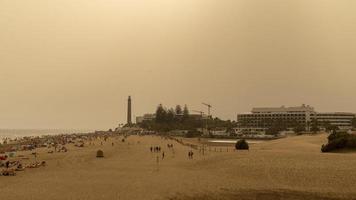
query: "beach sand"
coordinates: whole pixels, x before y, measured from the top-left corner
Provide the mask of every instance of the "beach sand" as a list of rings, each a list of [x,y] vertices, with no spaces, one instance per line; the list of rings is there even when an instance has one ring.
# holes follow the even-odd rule
[[[233,151],[233,146],[227,146],[207,148],[203,156],[198,150],[194,150],[194,159],[188,159],[187,155],[190,148],[171,140],[166,140],[156,136],[129,136],[125,142],[121,142],[121,137],[115,138],[109,138],[101,147],[99,139],[94,146],[86,144],[84,148],[67,145],[69,151],[65,153],[59,153],[47,154],[48,148],[37,149],[38,155],[36,159],[47,161],[47,166],[34,169],[27,169],[13,177],[0,177],[0,199],[9,200],[22,199],[40,200],[47,199],[59,200],[90,199],[118,199],[122,200],[143,199],[252,199],[289,199],[293,200],[304,199],[351,199],[356,196],[356,153],[341,154],[333,153],[320,153],[321,144],[326,143],[327,134],[320,134],[315,136],[298,136],[252,144],[249,151]],[[160,145],[166,156],[162,161],[161,153],[151,153],[149,148],[156,145]],[[20,152],[16,154],[31,157],[28,162],[36,160],[30,152]],[[96,158],[96,152],[101,148],[104,152],[105,158]],[[174,152],[166,147],[171,142],[174,146]],[[188,141],[198,143],[197,139],[189,139]],[[157,165],[157,155],[159,161]]]

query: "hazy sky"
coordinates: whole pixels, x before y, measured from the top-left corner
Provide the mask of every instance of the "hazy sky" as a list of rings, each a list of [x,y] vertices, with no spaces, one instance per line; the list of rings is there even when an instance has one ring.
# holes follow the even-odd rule
[[[213,104],[213,115],[226,119],[236,119],[236,113],[250,111],[252,106],[270,106],[310,104],[320,111],[356,111],[356,0],[49,0],[0,0],[0,128],[111,128],[126,119],[126,102],[128,94],[133,97],[133,116],[154,111],[159,103],[169,106],[188,104],[191,109],[206,110],[201,101]]]

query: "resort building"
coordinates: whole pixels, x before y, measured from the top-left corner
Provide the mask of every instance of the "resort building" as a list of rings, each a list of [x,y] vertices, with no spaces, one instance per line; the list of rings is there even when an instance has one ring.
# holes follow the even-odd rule
[[[258,134],[265,133],[266,130],[274,126],[279,123],[282,123],[284,127],[288,130],[293,130],[296,126],[302,127],[306,130],[310,130],[311,123],[317,120],[319,128],[326,123],[337,126],[341,129],[351,129],[352,121],[355,116],[355,113],[344,113],[340,112],[326,113],[319,113],[315,111],[313,107],[303,104],[302,106],[292,107],[284,107],[286,106],[276,107],[255,108],[254,107],[250,113],[242,114],[238,114],[237,117],[238,126],[235,130],[236,134],[247,133],[256,133]]]
[[[342,112],[325,112],[321,113],[315,113],[312,117],[317,119],[317,121],[318,127],[322,129],[324,128],[325,124],[329,123],[331,125],[339,127],[339,129],[344,130],[348,130],[352,129],[352,121],[355,117],[355,115],[354,113]]]
[[[214,128],[210,130],[210,134],[214,136],[229,136],[230,134],[227,130],[227,128],[225,127],[218,127]]]
[[[141,123],[145,121],[154,121],[156,118],[156,114],[143,114],[145,115],[136,117],[136,122],[137,124]]]

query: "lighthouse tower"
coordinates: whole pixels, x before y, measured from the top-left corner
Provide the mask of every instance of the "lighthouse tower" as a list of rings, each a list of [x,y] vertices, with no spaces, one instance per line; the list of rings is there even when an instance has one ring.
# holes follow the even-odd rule
[[[130,125],[128,126],[132,125],[132,119],[131,114],[132,116],[131,111],[131,96],[128,97],[128,101],[127,116],[127,125]]]

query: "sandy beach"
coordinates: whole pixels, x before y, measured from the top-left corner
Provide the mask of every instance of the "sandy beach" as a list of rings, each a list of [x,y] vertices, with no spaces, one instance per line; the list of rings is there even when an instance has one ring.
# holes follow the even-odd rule
[[[156,136],[129,136],[125,142],[121,142],[122,136],[108,138],[106,142],[99,139],[95,141],[95,145],[89,145],[88,140],[82,148],[67,144],[68,152],[48,154],[48,148],[37,149],[38,156],[34,158],[31,151],[20,152],[16,154],[30,158],[25,162],[32,162],[36,160],[46,160],[47,166],[34,169],[27,169],[13,177],[0,176],[0,187],[1,199],[11,200],[20,199],[52,199],[56,200],[71,199],[194,199],[329,199],[353,199],[356,195],[356,153],[350,153],[341,154],[335,153],[326,154],[320,152],[320,145],[326,142],[327,134],[321,134],[314,136],[298,136],[252,144],[249,151],[234,151],[232,146],[221,146],[207,147],[203,155],[201,151],[194,149],[194,159],[188,159],[188,152],[192,148],[180,144],[175,141],[166,139]],[[149,150],[151,146],[161,146],[166,155],[162,160],[162,153],[153,153]],[[99,148],[104,151],[104,158],[96,158],[96,152]],[[186,139],[191,143],[200,144],[197,139]],[[173,144],[174,148],[168,148],[166,144]]]

